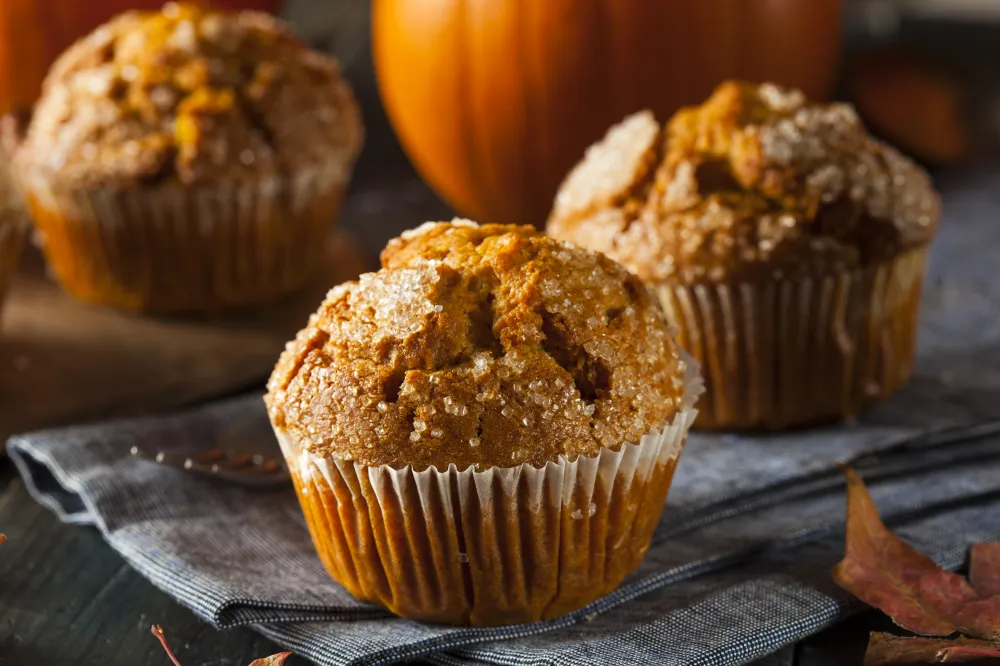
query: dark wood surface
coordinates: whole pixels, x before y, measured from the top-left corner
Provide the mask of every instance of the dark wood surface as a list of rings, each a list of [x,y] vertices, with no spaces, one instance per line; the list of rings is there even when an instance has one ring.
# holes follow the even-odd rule
[[[219,632],[206,625],[127,566],[93,528],[63,525],[51,513],[31,500],[9,462],[0,459],[0,528],[10,539],[0,547],[0,665],[23,666],[75,665],[128,666],[170,663],[149,631],[150,624],[161,624],[184,666],[242,666],[254,659],[279,651],[278,647],[246,629]],[[385,240],[427,219],[447,219],[452,214],[416,177],[394,139],[378,103],[368,49],[367,3],[362,1],[293,0],[287,11],[316,46],[338,53],[364,107],[368,137],[342,221],[366,264],[372,267]],[[883,628],[884,619],[869,613],[761,661],[758,666],[816,666],[860,664],[869,628]],[[232,381],[218,383],[211,391],[172,401],[185,402],[245,386],[262,384],[268,367],[253,367]],[[16,371],[28,377],[46,366],[9,352],[0,354],[0,373]],[[18,423],[6,391],[17,393],[19,381],[0,383],[0,423]],[[233,330],[231,340],[247,346],[244,353],[257,360],[269,353],[262,343]],[[111,411],[78,406],[72,413],[64,412],[61,419],[88,420],[102,417]],[[36,403],[22,407],[33,414],[30,427],[45,425]],[[147,406],[123,396],[128,412]],[[152,406],[167,407],[161,399]],[[44,348],[31,353],[45,355]]]
[[[64,666],[77,665],[126,666],[170,664],[156,640],[150,633],[151,624],[160,624],[185,666],[244,666],[254,659],[279,651],[278,647],[248,630],[215,631],[136,573],[104,543],[96,529],[61,525],[52,513],[31,500],[9,463],[3,462],[0,472],[0,527],[9,538],[0,548],[0,664],[12,666]]]
[[[129,416],[171,409],[254,385],[269,372],[285,343],[298,331],[332,284],[355,278],[364,270],[364,261],[353,241],[341,232],[331,236],[326,270],[312,287],[275,306],[212,320],[159,319],[138,316],[84,304],[70,297],[45,276],[41,257],[32,251],[22,262],[21,272],[5,303],[0,354],[0,441],[18,432],[93,419]]]

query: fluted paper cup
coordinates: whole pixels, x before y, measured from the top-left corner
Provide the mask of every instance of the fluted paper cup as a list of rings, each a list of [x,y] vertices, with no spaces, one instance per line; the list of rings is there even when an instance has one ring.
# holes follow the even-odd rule
[[[698,429],[776,430],[844,419],[894,394],[909,377],[913,365],[921,293],[928,249],[923,247],[908,251],[885,263],[837,273],[739,284],[661,285],[655,288],[668,318],[678,327],[680,344],[701,363],[706,392],[699,403]]]
[[[318,554],[330,574],[357,598],[377,603],[406,618],[454,624],[500,625],[551,619],[581,607],[612,591],[642,561],[662,512],[678,459],[696,413],[693,404],[701,390],[695,363],[690,362],[683,409],[668,423],[618,450],[604,448],[595,457],[559,458],[538,469],[527,464],[511,468],[422,470],[369,467],[350,461],[313,455],[282,428],[275,429],[292,475]]]
[[[68,292],[83,300],[128,310],[166,314],[213,312],[268,303],[307,285],[319,272],[332,227],[340,208],[349,175],[339,163],[302,172],[293,178],[219,184],[209,187],[166,186],[155,188],[94,189],[88,190],[65,188],[42,176],[21,180],[27,203],[41,236],[43,250],[54,275]]]

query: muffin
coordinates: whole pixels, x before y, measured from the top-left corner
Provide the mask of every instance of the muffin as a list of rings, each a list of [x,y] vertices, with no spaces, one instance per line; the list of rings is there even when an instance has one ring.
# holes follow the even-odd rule
[[[382,255],[382,269],[335,288],[277,362],[265,399],[319,555],[332,576],[360,599],[378,603],[403,617],[456,624],[493,625],[535,621],[555,617],[583,606],[614,589],[643,558],[659,518],[694,411],[697,384],[695,367],[686,362],[655,299],[639,280],[608,258],[544,236],[529,226],[485,225],[459,221],[425,225],[389,243]]]
[[[68,292],[84,300],[129,310],[162,313],[212,312],[270,302],[311,282],[322,264],[331,227],[339,210],[362,136],[359,109],[334,60],[312,51],[276,19],[264,13],[212,11],[201,6],[169,3],[158,12],[130,12],[120,15],[70,47],[51,67],[25,138],[15,158],[27,203],[44,242],[44,251],[54,273]]]
[[[774,86],[730,82],[721,85],[704,105],[680,110],[664,128],[647,112],[636,113],[611,130],[567,177],[558,194],[546,229],[554,236],[603,253],[626,266],[656,291],[669,319],[678,327],[681,344],[701,363],[706,387],[696,427],[744,430],[774,430],[842,419],[892,395],[909,376],[913,362],[918,311],[927,250],[940,218],[940,204],[927,173],[892,148],[869,137],[851,106],[810,104],[800,92]]]

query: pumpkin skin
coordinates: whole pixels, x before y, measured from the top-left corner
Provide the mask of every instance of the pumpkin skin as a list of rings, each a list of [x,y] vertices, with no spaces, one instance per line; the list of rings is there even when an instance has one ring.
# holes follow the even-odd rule
[[[629,113],[648,107],[663,121],[681,106],[701,102],[721,80],[729,78],[773,82],[801,89],[816,100],[829,96],[841,51],[842,0],[374,0],[372,20],[374,61],[381,95],[388,115],[408,155],[425,180],[456,209],[476,220],[543,224],[560,181],[592,142]]]
[[[117,14],[130,9],[159,9],[166,0],[0,0],[0,114],[19,108],[29,108],[38,97],[41,84],[52,62],[71,44]],[[211,4],[219,8],[248,9],[275,11],[279,0],[214,0]]]

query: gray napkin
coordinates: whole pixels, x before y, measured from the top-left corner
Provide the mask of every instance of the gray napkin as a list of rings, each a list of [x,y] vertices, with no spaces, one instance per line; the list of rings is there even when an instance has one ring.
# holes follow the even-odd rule
[[[1000,280],[994,277],[990,248],[1000,247],[1000,173],[963,177],[963,187],[946,186],[947,219],[935,248],[926,296],[917,376],[896,398],[867,415],[862,422],[768,438],[693,434],[684,453],[666,511],[644,563],[614,593],[577,612],[549,622],[505,628],[456,628],[402,620],[354,599],[327,576],[314,553],[292,489],[259,492],[227,486],[130,457],[131,445],[180,450],[212,445],[238,430],[269,428],[259,395],[249,396],[176,415],[38,433],[12,438],[7,447],[34,497],[68,522],[94,524],[117,551],[154,583],[217,627],[249,625],[283,645],[322,664],[380,664],[420,657],[440,664],[537,664],[616,663],[695,665],[748,663],[825,628],[858,608],[829,578],[829,569],[842,554],[844,499],[835,463],[850,459],[863,471],[883,516],[904,538],[948,568],[962,567],[971,542],[1000,539],[1000,425]]]

